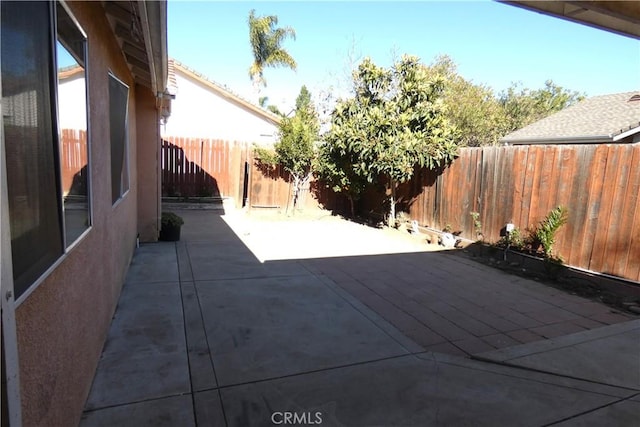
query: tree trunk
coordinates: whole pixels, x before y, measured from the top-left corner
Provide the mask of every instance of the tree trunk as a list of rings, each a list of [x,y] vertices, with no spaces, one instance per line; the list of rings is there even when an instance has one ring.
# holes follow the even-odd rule
[[[351,216],[354,220],[355,218],[355,212],[354,199],[352,195],[349,195],[348,197],[350,204]]]
[[[293,176],[294,180],[294,185],[292,199],[292,205],[293,215],[295,215],[299,193],[300,186],[301,182],[300,178],[296,175]]]
[[[306,198],[309,194],[309,187],[308,189],[309,182],[311,178],[311,172],[308,173],[308,174],[303,177],[300,183],[299,189],[298,192],[298,198],[297,202],[299,202],[303,207],[304,208],[306,202]],[[303,191],[303,190],[307,190],[308,191]]]
[[[305,176],[301,178],[300,176],[296,175],[292,175],[293,177],[294,183],[292,195],[293,214],[295,214],[296,209],[298,204],[298,200],[304,200],[300,198],[301,191],[303,186],[307,184],[311,177],[311,172]]]
[[[388,222],[388,226],[392,227],[395,226],[396,210],[395,212],[396,196],[396,182],[391,177],[390,180],[391,193],[390,198],[390,206]]]

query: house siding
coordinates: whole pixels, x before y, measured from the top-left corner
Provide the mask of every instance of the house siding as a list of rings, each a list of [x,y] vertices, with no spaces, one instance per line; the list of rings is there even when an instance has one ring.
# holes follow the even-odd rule
[[[161,193],[160,162],[160,140],[159,119],[156,108],[156,100],[151,91],[143,86],[136,85],[136,110],[138,115],[137,150],[137,168],[138,186],[137,190],[138,204],[138,231],[140,235],[140,240],[144,242],[152,242],[157,241],[160,227]]]
[[[172,103],[172,114],[162,133],[166,136],[203,138],[264,144],[274,143],[277,126],[263,117],[226,99],[208,87],[204,83],[185,75],[181,70],[176,69],[175,74],[178,91],[176,98]]]
[[[121,288],[135,247],[136,236],[139,228],[146,228],[145,221],[156,220],[146,212],[138,216],[138,203],[153,203],[153,197],[138,198],[138,167],[147,159],[138,159],[138,149],[144,157],[153,153],[153,140],[158,134],[158,112],[149,106],[150,90],[134,84],[133,79],[104,13],[101,2],[69,2],[68,6],[86,33],[88,40],[88,65],[90,173],[93,220],[92,228],[60,261],[58,265],[16,309],[16,324],[23,426],[69,426],[78,425]],[[114,207],[111,200],[110,143],[109,116],[108,76],[111,72],[129,86],[129,191]]]

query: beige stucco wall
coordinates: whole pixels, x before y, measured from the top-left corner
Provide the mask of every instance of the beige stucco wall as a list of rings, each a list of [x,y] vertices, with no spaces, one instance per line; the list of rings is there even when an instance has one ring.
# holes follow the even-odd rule
[[[82,73],[79,73],[62,81],[58,87],[58,96],[59,102],[58,107],[58,117],[60,129],[86,129],[86,105],[81,103],[73,102],[64,102],[81,99],[86,92],[86,83]]]
[[[78,424],[129,263],[133,253],[139,220],[143,223],[149,215],[139,218],[137,214],[139,179],[137,168],[143,161],[139,154],[146,158],[151,150],[149,141],[158,133],[157,114],[149,106],[149,90],[136,87],[99,2],[68,2],[69,6],[88,37],[89,132],[91,193],[93,212],[93,225],[90,231],[72,250],[65,254],[59,265],[16,310],[23,422],[24,426],[73,426]],[[130,86],[129,113],[129,168],[130,190],[121,201],[112,207],[111,197],[109,123],[105,118],[109,115],[108,76],[109,71]],[[146,196],[139,201],[146,205],[152,203]],[[144,139],[142,148],[138,147],[139,139]],[[154,158],[144,159],[152,163]],[[137,116],[148,116],[145,120]]]
[[[156,99],[150,89],[137,85],[136,110],[138,114],[137,153],[138,199],[138,229],[141,242],[150,242],[157,241],[160,225],[160,203],[161,187],[160,164],[160,147],[159,118],[156,106]]]
[[[161,134],[166,136],[195,137],[247,142],[261,144],[272,144],[276,141],[277,126],[259,115],[237,105],[211,90],[207,85],[185,74],[177,68],[175,74],[178,91],[175,98],[172,102],[171,115]]]

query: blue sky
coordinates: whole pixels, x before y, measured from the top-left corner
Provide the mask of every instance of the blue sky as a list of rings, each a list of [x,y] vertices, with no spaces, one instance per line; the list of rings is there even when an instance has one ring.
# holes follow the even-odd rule
[[[349,51],[353,60],[369,56],[379,65],[390,66],[393,55],[414,54],[428,64],[439,54],[447,54],[457,63],[459,73],[472,81],[490,86],[497,92],[506,88],[514,81],[521,81],[526,88],[541,88],[547,78],[564,87],[593,95],[628,91],[640,89],[640,41],[502,4],[488,1],[338,2],[287,2],[239,1],[233,2],[168,0],[168,35],[169,55],[213,80],[226,85],[235,92],[253,101],[257,99],[247,73],[252,60],[248,37],[247,17],[250,9],[256,9],[256,15],[278,15],[280,26],[292,26],[297,32],[296,40],[287,40],[283,45],[299,63],[297,73],[287,69],[266,69],[265,76],[268,86],[260,94],[269,96],[270,102],[283,108],[292,105],[301,86],[305,84],[315,94],[331,86],[343,87],[349,66]]]

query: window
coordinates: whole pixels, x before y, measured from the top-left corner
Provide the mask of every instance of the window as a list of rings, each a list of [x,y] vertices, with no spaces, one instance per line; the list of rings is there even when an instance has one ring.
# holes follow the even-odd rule
[[[128,86],[123,83],[112,75],[109,75],[109,93],[111,156],[112,201],[114,204],[125,194],[129,187],[128,176],[128,124],[127,120],[128,102]]]
[[[89,208],[89,183],[87,129],[85,53],[86,49],[86,38],[63,7],[57,4],[57,40],[56,45],[58,85],[58,116],[60,127],[60,140],[62,187],[66,247],[70,246],[89,226],[91,220]]]
[[[63,254],[68,243],[76,238],[89,226],[88,213],[88,188],[85,171],[82,195],[84,202],[80,210],[82,218],[76,227],[71,215],[66,216],[66,211],[74,210],[63,201],[63,194],[69,192],[62,188],[61,170],[67,167],[63,157],[65,151],[61,150],[57,102],[58,87],[57,56],[63,57],[63,49],[81,68],[84,81],[84,55],[86,40],[62,6],[48,2],[1,2],[1,47],[2,123],[4,134],[10,230],[15,296],[19,297]],[[79,143],[86,147],[86,110],[84,110],[84,137]],[[86,90],[73,102],[86,104]],[[85,153],[84,162],[86,171],[88,158]],[[58,24],[53,20],[57,14]]]

